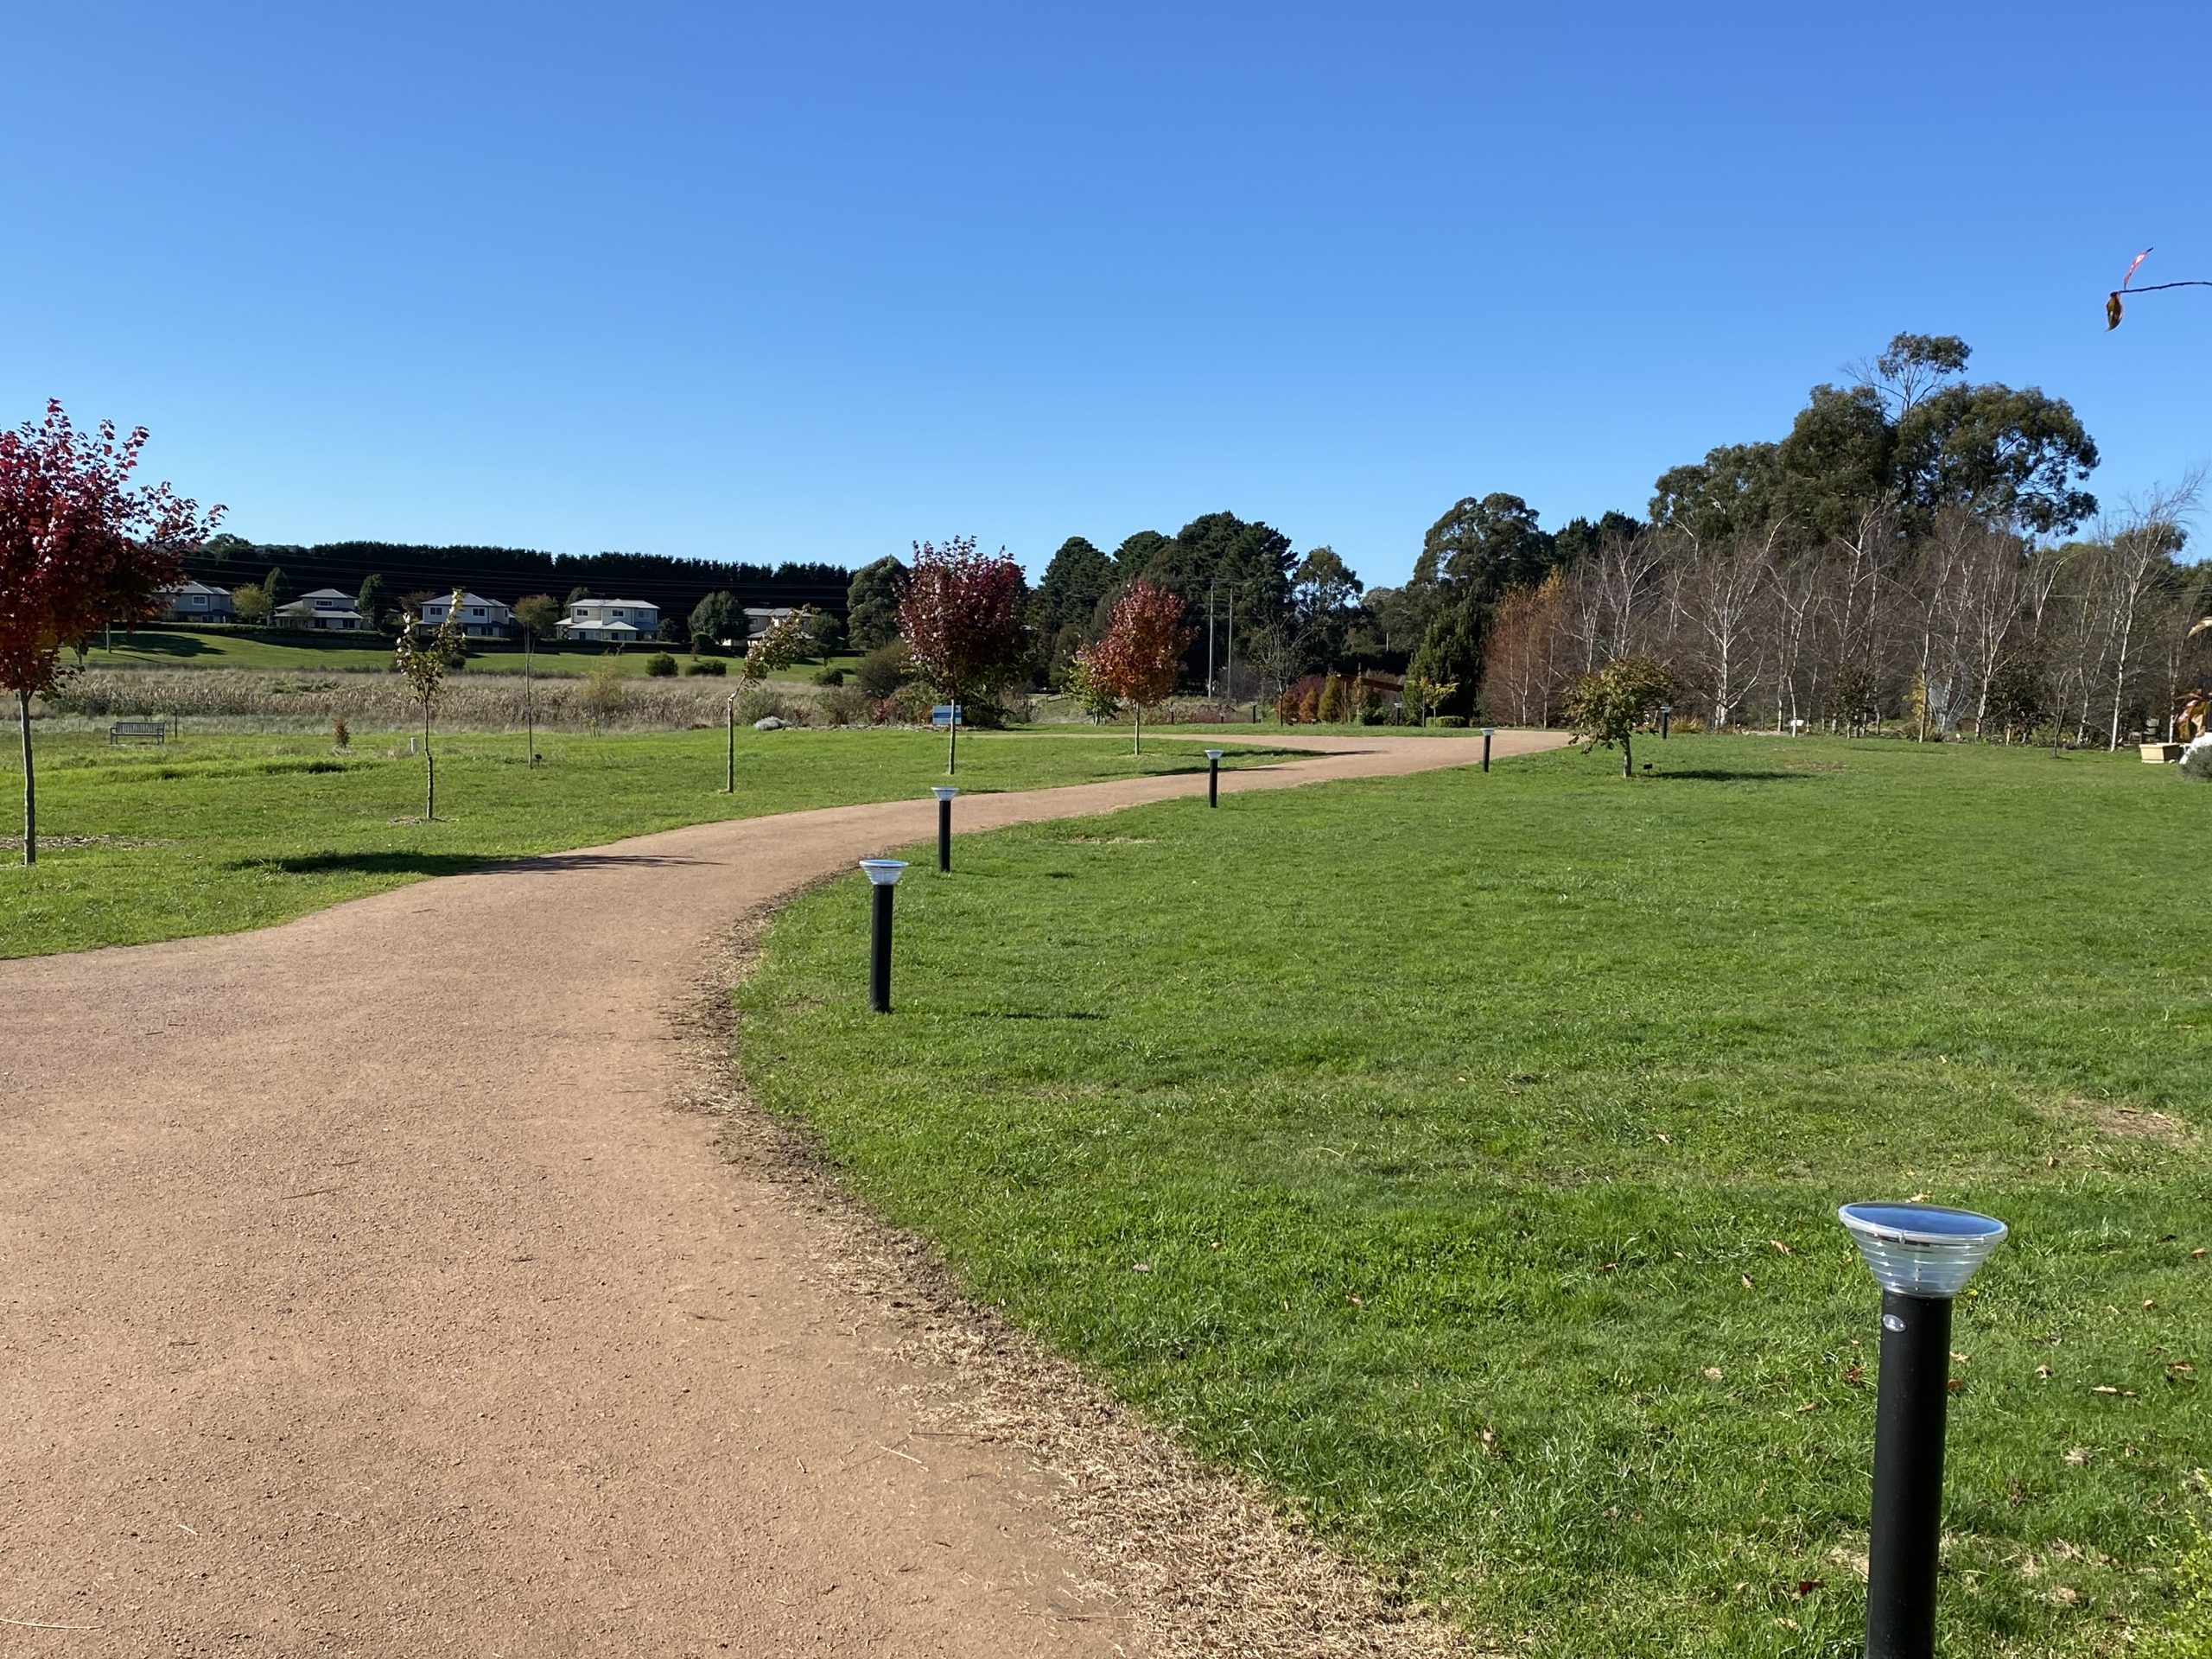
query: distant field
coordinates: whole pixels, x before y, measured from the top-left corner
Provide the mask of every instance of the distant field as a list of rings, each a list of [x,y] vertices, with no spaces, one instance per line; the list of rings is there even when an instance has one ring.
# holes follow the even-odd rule
[[[1613,755],[1557,752],[1497,767],[1151,806],[976,837],[953,877],[900,894],[897,1013],[870,1016],[854,968],[849,880],[802,897],[772,927],[762,969],[740,990],[742,1068],[757,1100],[800,1122],[868,1203],[930,1239],[976,1294],[1050,1339],[1192,1446],[1265,1482],[1322,1535],[1483,1637],[1478,1650],[1550,1659],[1856,1659],[1861,1638],[1878,1294],[1834,1217],[1840,1201],[1917,1195],[1988,1209],[2016,1228],[1957,1313],[1941,1653],[1965,1659],[2212,1655],[2212,1624],[2183,1620],[2184,1561],[2206,1572],[2212,1438],[2212,918],[2192,878],[2212,791],[2127,757],[1893,741],[1681,738],[1637,747],[1657,770],[1626,782]]]
[[[265,668],[310,672],[391,671],[394,642],[391,639],[304,634],[296,641],[280,642],[222,631],[154,627],[117,637],[113,652],[99,646],[86,654],[87,667]],[[611,658],[623,673],[644,675],[647,658],[665,650],[683,666],[690,664],[688,648],[654,644],[613,652],[589,646],[539,645],[531,652],[532,671],[550,676],[582,676],[598,661]],[[500,645],[472,646],[467,672],[520,673],[525,663],[520,648]],[[781,671],[771,678],[810,682],[825,665],[818,660]],[[849,669],[860,659],[845,654],[830,661]],[[724,658],[728,672],[734,677],[739,667],[736,658]]]
[[[21,772],[12,740],[0,748],[0,957],[232,931],[273,923],[362,894],[502,857],[600,843],[682,824],[920,795],[944,779],[944,740],[924,730],[739,733],[737,796],[722,796],[727,739],[717,730],[616,735],[539,733],[543,766],[529,769],[520,736],[442,733],[437,739],[440,819],[421,823],[423,764],[388,733],[334,752],[327,736],[190,736],[165,747],[109,748],[103,735],[40,731],[37,754],[42,843],[38,865],[22,869],[16,833]],[[974,791],[1042,787],[1123,776],[1203,771],[1205,760],[1185,745],[1164,745],[1138,759],[1091,738],[978,733],[963,740],[958,783]],[[1237,749],[1229,765],[1268,759],[1268,751]]]

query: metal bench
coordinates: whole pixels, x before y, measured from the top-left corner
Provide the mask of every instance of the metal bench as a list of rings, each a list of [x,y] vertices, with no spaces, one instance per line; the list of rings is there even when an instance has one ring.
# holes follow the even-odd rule
[[[108,739],[111,747],[125,740],[149,741],[165,744],[168,734],[168,722],[164,721],[122,721],[112,723],[108,729]]]

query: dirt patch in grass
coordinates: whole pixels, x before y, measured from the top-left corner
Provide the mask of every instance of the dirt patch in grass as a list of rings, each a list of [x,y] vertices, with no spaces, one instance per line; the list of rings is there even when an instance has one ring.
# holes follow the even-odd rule
[[[2064,1101],[2059,1115],[2069,1124],[2085,1125],[2104,1134],[2122,1138],[2146,1141],[2173,1147],[2194,1145],[2202,1139],[2196,1129],[2184,1121],[2166,1113],[2150,1109],[2070,1096]]]

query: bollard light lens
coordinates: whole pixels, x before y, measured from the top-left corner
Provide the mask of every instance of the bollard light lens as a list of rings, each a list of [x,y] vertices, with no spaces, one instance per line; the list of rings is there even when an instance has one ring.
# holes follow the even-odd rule
[[[871,882],[878,886],[892,886],[897,883],[907,867],[906,861],[884,858],[871,858],[859,861],[860,868],[866,872]]]
[[[937,785],[931,787],[931,792],[939,802],[950,801],[961,792],[957,786]]]
[[[1224,751],[1217,748],[1204,750],[1205,756],[1211,761],[1217,761],[1224,757]]]
[[[1486,738],[1495,737],[1496,730],[1495,727],[1484,727],[1481,734]]]
[[[1974,1212],[1939,1206],[1909,1203],[1845,1205],[1837,1213],[1883,1289],[1935,1300],[1955,1298],[2009,1230],[2003,1222]]]

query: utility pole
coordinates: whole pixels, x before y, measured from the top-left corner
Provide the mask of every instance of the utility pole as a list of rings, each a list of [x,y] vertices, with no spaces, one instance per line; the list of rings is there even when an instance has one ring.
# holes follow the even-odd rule
[[[1227,695],[1230,697],[1234,697],[1234,601],[1232,594],[1226,614],[1227,635],[1226,665],[1224,671]]]
[[[1208,669],[1206,683],[1206,694],[1210,701],[1213,699],[1215,693],[1215,658],[1214,654],[1215,601],[1216,579],[1210,577],[1207,624],[1208,654]]]

